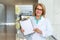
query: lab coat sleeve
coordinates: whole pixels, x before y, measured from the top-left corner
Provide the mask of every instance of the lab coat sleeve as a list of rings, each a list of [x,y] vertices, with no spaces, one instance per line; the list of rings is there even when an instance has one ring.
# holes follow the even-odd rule
[[[46,19],[46,30],[42,31],[43,34],[42,35],[43,37],[47,37],[54,34],[53,33],[52,27],[50,21]]]

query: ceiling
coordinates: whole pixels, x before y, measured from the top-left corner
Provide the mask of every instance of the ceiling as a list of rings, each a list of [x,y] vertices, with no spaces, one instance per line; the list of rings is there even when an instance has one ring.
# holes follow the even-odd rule
[[[37,3],[39,1],[37,0],[0,0],[0,3],[2,3],[6,5],[10,5],[21,4],[30,4]]]

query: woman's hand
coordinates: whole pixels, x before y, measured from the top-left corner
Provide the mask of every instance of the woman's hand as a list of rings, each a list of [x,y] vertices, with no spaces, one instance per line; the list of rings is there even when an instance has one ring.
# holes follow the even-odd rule
[[[42,31],[40,29],[36,28],[33,29],[33,30],[38,33],[41,34],[42,34]]]
[[[24,31],[24,29],[22,27],[21,30],[22,34]]]

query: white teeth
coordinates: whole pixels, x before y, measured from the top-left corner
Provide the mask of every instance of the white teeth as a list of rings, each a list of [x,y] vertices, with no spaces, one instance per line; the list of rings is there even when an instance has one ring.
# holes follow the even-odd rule
[[[0,23],[0,25],[15,25],[15,23]]]

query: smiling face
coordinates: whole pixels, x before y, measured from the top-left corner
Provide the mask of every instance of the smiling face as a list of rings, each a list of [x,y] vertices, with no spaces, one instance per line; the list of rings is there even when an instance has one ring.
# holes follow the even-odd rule
[[[42,14],[42,8],[39,4],[36,8],[36,12],[35,10],[36,16],[41,16]]]

